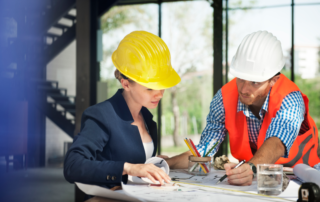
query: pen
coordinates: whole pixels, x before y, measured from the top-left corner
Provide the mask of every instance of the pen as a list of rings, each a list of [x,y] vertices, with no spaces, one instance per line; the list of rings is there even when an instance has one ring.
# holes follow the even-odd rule
[[[243,160],[237,164],[234,168],[234,169],[239,167],[244,163],[247,161]],[[224,176],[220,178],[216,184],[218,184],[224,180],[227,176],[226,173]]]

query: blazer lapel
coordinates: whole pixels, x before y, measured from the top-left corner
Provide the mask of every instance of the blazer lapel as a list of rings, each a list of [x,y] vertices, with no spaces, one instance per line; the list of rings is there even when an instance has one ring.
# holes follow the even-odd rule
[[[153,141],[154,147],[154,151],[152,156],[156,156],[155,155],[157,151],[157,141],[158,143],[157,134],[157,127],[156,123],[152,120],[153,116],[146,107],[142,107],[141,112],[144,118],[146,123],[149,130],[150,135]]]
[[[110,99],[110,102],[113,106],[118,116],[124,121],[131,125],[134,121],[130,111],[126,102],[122,95],[123,89],[119,89],[115,95]],[[142,106],[141,112],[143,116],[147,126],[154,145],[154,150],[153,155],[154,157],[157,151],[157,141],[158,143],[157,136],[157,124],[152,120],[153,116],[147,108],[143,107]],[[144,152],[143,144],[140,135],[138,136],[141,143],[141,145]],[[131,127],[135,127],[137,126],[133,126]]]

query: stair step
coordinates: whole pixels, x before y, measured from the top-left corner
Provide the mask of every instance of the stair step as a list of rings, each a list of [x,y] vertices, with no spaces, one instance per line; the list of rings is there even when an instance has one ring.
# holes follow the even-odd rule
[[[63,108],[68,109],[75,109],[75,104],[70,102],[57,102],[57,104],[61,105]]]
[[[61,101],[70,101],[70,99],[73,100],[75,99],[75,96],[68,96],[56,94],[48,94],[48,96],[49,96],[53,99],[58,102]]]
[[[58,28],[64,30],[68,28],[70,28],[70,26],[68,26],[61,24],[57,24],[53,25],[53,27]]]
[[[54,38],[62,36],[61,35],[53,33],[46,33],[46,36],[49,37]]]
[[[42,105],[40,106],[44,112],[45,112],[47,117],[52,121],[59,127],[69,135],[70,135],[71,138],[73,135],[75,125],[73,120],[68,119],[63,113],[64,112],[59,111],[54,107],[53,107],[51,103],[46,103],[46,105]]]
[[[37,84],[42,86],[53,87],[57,88],[58,87],[58,83],[57,81],[43,80],[33,80],[33,82],[35,82]]]
[[[76,19],[76,16],[70,15],[68,14],[62,17],[73,21]]]
[[[66,109],[66,111],[73,115],[74,116],[75,116],[76,110],[74,109]]]
[[[55,94],[61,94],[61,93],[63,90],[65,95],[67,90],[68,89],[62,88],[55,88],[51,87],[39,86],[38,89],[41,90],[45,91],[46,93]]]

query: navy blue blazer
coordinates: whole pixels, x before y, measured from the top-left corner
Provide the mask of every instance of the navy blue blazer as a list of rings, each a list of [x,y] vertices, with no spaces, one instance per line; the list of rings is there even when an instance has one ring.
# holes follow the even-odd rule
[[[83,112],[81,123],[81,131],[74,139],[72,146],[68,151],[64,163],[64,175],[66,180],[72,183],[79,182],[89,184],[93,184],[109,188],[120,185],[121,181],[127,184],[127,175],[122,175],[123,171],[123,167],[125,162],[138,164],[146,162],[145,152],[139,131],[137,126],[130,124],[134,121],[125,100],[122,95],[123,89],[119,89],[113,97],[103,102],[90,107]],[[152,114],[143,106],[141,112],[144,118],[154,144],[154,148],[153,156],[155,156],[157,148],[157,128],[156,124],[152,119]]]

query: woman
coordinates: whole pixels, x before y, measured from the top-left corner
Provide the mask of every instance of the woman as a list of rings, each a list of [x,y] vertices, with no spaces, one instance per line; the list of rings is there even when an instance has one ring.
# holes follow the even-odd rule
[[[120,81],[123,89],[119,89],[117,93],[111,98],[103,102],[90,107],[83,112],[81,124],[81,131],[74,141],[66,156],[64,167],[64,177],[70,182],[80,182],[90,184],[95,184],[109,188],[119,185],[122,181],[126,183],[129,175],[143,177],[147,177],[152,181],[169,182],[170,178],[163,170],[151,164],[144,164],[147,158],[155,156],[157,148],[157,133],[156,124],[152,119],[152,115],[147,108],[153,109],[157,106],[164,93],[164,89],[172,87],[180,82],[180,78],[171,65],[170,57],[170,53],[165,43],[158,37],[150,33],[143,31],[135,31],[126,36],[120,43],[117,49],[112,55],[112,60],[117,69],[115,73],[116,78]]]

